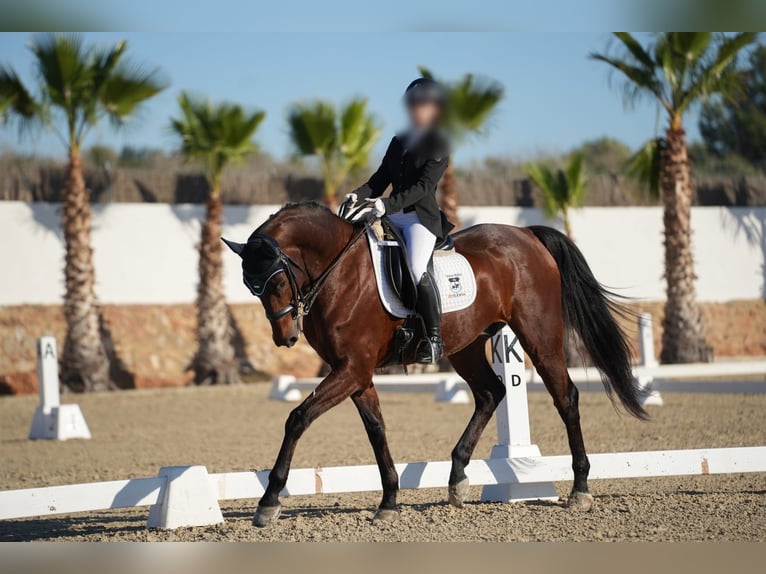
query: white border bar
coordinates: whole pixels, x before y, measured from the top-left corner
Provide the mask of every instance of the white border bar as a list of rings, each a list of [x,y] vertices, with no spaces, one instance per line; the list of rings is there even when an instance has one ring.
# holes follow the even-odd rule
[[[710,449],[592,454],[589,458],[591,463],[590,479],[610,479],[713,474],[766,472],[766,446]],[[117,481],[8,491],[0,492],[0,519],[9,519],[152,505],[156,504],[165,478],[156,477]],[[572,480],[571,455],[521,458],[473,460],[466,471],[472,485],[514,484]],[[376,465],[365,465],[291,470],[284,495],[308,495],[381,490],[380,477]],[[209,479],[219,500],[258,498],[263,495],[269,471],[210,474]],[[440,488],[447,486],[451,461],[415,462],[396,465],[402,489]]]

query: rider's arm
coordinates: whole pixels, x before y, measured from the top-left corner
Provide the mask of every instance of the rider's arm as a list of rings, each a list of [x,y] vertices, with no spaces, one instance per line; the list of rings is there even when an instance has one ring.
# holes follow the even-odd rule
[[[360,201],[369,198],[377,198],[383,194],[391,182],[389,171],[387,165],[388,157],[394,142],[393,138],[377,171],[371,176],[367,182],[354,191]]]
[[[433,157],[427,160],[422,169],[422,173],[416,183],[407,189],[399,193],[394,197],[382,198],[386,213],[395,213],[417,203],[429,194],[434,194],[437,188],[438,183],[445,171],[448,163],[448,157]]]

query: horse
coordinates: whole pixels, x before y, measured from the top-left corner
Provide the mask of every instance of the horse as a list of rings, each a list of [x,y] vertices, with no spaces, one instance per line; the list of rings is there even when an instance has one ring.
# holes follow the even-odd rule
[[[629,345],[614,317],[622,308],[615,296],[597,281],[580,250],[568,237],[553,228],[542,226],[520,227],[481,223],[453,234],[455,250],[467,258],[476,275],[477,297],[471,307],[443,315],[444,355],[470,388],[474,399],[474,412],[452,452],[447,495],[450,504],[462,508],[469,486],[465,471],[481,435],[505,393],[505,387],[493,371],[485,351],[485,341],[505,325],[510,325],[541,377],[564,424],[572,457],[573,487],[567,503],[570,508],[588,510],[593,505],[587,482],[590,467],[581,430],[577,389],[568,374],[564,346],[566,335],[575,332],[601,375],[606,392],[616,405],[615,395],[628,413],[641,419],[648,418],[640,403],[641,392],[631,373]],[[253,232],[246,243],[224,242],[242,258],[243,280],[252,293],[260,298],[277,346],[293,347],[302,335],[332,370],[316,388],[287,418],[283,441],[252,524],[262,528],[279,517],[281,506],[278,496],[285,486],[296,445],[302,434],[322,414],[350,397],[358,410],[381,475],[382,499],[372,521],[391,521],[397,517],[398,475],[387,443],[385,426],[373,378],[374,369],[389,362],[394,351],[394,334],[404,321],[389,315],[379,299],[364,228],[350,224],[325,207],[315,203],[287,204]]]

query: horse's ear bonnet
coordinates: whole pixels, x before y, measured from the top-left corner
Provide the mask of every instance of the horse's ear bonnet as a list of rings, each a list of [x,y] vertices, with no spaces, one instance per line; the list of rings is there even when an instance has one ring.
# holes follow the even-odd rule
[[[221,236],[221,240],[234,252],[242,257],[246,245],[244,244],[228,240]]]
[[[262,296],[270,279],[280,272],[284,271],[282,256],[278,243],[272,238],[266,235],[254,233],[249,239],[243,250],[248,257],[243,256],[243,276],[245,283],[256,296]]]

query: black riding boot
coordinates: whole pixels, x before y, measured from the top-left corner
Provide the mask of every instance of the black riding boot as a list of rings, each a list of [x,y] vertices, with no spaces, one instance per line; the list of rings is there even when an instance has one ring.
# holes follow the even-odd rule
[[[416,353],[416,362],[426,364],[436,363],[441,356],[443,349],[440,326],[441,316],[441,308],[439,295],[435,285],[430,275],[426,272],[421,278],[417,286],[417,294],[416,311],[422,318],[425,326],[426,336],[419,344]]]

